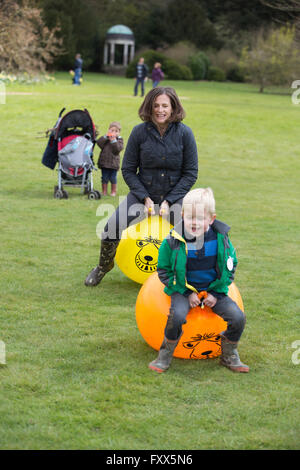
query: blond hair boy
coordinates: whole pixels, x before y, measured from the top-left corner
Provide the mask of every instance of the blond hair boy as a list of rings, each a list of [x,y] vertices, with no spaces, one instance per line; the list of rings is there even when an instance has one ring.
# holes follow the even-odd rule
[[[150,369],[160,372],[166,371],[170,366],[174,351],[182,334],[182,326],[186,321],[186,317],[190,309],[199,305],[200,300],[197,294],[201,291],[208,292],[204,303],[227,322],[227,329],[221,335],[221,364],[236,372],[249,372],[249,367],[241,362],[237,350],[237,346],[245,326],[245,315],[235,302],[228,295],[228,287],[233,281],[237,263],[235,250],[229,239],[228,234],[230,227],[224,223],[216,219],[215,202],[212,188],[198,188],[187,193],[183,200],[182,209],[182,221],[172,229],[161,245],[159,252],[157,271],[160,279],[165,285],[164,291],[171,296],[171,305],[165,329],[165,335],[157,359],[149,364]]]

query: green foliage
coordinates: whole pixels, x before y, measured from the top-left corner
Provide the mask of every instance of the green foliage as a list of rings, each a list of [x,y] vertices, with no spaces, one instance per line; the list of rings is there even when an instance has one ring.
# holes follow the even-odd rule
[[[205,53],[201,52],[198,52],[190,57],[188,61],[188,65],[192,72],[194,81],[195,80],[202,80],[206,78],[208,71],[210,63],[210,62],[208,58]]]
[[[172,1],[168,4],[165,19],[168,25],[165,32],[166,42],[171,44],[185,39],[194,43],[198,48],[210,45],[214,47],[220,46],[217,36],[216,28],[208,18],[207,12],[197,0],[175,0],[177,1]]]
[[[224,71],[220,68],[215,66],[213,66],[209,68],[207,75],[207,80],[213,81],[217,81],[221,82],[226,80],[226,75]]]
[[[241,67],[237,64],[233,63],[229,68],[226,73],[226,79],[235,82],[245,82],[245,76]]]
[[[166,79],[167,78],[171,80],[192,80],[193,78],[192,73],[189,67],[180,64],[174,60],[168,58],[165,62]]]
[[[283,22],[288,20],[288,12],[282,12],[262,4],[261,0],[252,0],[250,10],[245,0],[167,0],[163,2],[159,0],[76,0],[32,0],[32,3],[37,4],[43,9],[43,17],[49,29],[60,27],[60,32],[56,35],[63,40],[62,48],[65,53],[63,57],[57,57],[55,64],[56,68],[67,69],[73,66],[75,52],[80,52],[84,60],[84,69],[100,70],[103,63],[103,47],[108,28],[115,24],[125,24],[133,30],[136,42],[136,50],[143,48],[155,49],[168,47],[183,41],[188,41],[199,49],[210,47],[218,49],[227,45],[229,49],[234,49],[239,53],[241,46],[245,44],[244,37],[250,31],[269,24],[274,20],[278,19]]]
[[[243,49],[240,62],[240,66],[244,69],[248,79],[254,83],[259,84],[262,93],[266,85],[281,85],[291,83],[293,79],[297,78],[300,71],[299,64],[299,48],[295,40],[295,32],[294,28],[288,27],[282,27],[275,30],[271,30],[266,36],[262,30],[253,41],[252,48],[248,47]]]

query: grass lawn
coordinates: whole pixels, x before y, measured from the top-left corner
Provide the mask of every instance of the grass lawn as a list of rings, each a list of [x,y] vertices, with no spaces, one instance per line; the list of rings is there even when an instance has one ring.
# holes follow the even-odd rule
[[[88,108],[102,135],[111,121],[118,120],[122,123],[122,134],[126,142],[133,126],[140,122],[137,113],[142,98],[133,96],[133,80],[85,73],[82,87],[72,87],[69,74],[59,73],[55,83],[40,85],[7,85],[6,105],[0,105],[1,282],[0,337],[6,348],[6,365],[0,365],[0,449],[300,449],[299,389],[300,357],[292,343],[300,340],[299,321],[299,128],[300,106],[293,105],[288,94],[259,94],[254,86],[243,84],[195,82],[167,82],[175,87],[187,112],[185,123],[193,129],[199,150],[199,177],[195,186],[211,186],[215,192],[218,218],[232,226],[231,239],[237,250],[239,261],[236,282],[242,295],[247,317],[247,324],[239,348],[241,359],[251,367],[250,374],[235,374],[219,365],[218,359],[202,361],[175,359],[167,374],[156,374],[146,367],[157,354],[144,341],[137,328],[135,318],[135,301],[141,286],[126,278],[116,266],[98,287],[90,289],[83,285],[86,274],[97,263],[99,246],[95,228],[101,219],[96,213],[99,204],[112,203],[111,197],[104,197],[99,201],[90,201],[75,188],[69,190],[69,200],[55,200],[52,193],[58,175],[40,164],[46,141],[38,134],[54,124],[61,108]],[[128,189],[119,173],[119,195],[125,195]],[[95,187],[100,190],[100,172],[95,172]]]

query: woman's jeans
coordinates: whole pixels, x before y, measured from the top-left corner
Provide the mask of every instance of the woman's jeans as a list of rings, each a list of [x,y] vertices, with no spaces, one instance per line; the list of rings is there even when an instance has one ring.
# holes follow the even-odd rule
[[[144,204],[142,203],[130,192],[119,205],[107,222],[101,235],[101,240],[113,241],[121,239],[122,233],[128,226],[138,223],[146,217]],[[174,225],[181,220],[181,211],[182,199],[177,201],[169,208],[170,214],[168,218],[171,224]],[[159,205],[155,203],[155,214],[159,214]]]
[[[227,329],[223,334],[229,341],[238,342],[241,336],[245,326],[245,316],[243,312],[233,300],[225,294],[224,296],[218,299],[215,305],[212,309],[212,311],[224,319],[227,323]],[[182,325],[186,323],[186,317],[191,307],[190,307],[188,298],[177,292],[171,295],[171,305],[165,331],[165,335],[168,340],[177,340],[180,336],[182,332]]]

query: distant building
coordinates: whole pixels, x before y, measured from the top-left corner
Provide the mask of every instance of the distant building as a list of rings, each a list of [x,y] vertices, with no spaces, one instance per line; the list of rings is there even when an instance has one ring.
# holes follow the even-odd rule
[[[124,25],[114,25],[108,29],[104,46],[104,70],[111,72],[118,72],[122,73],[129,63],[133,60],[135,51],[135,42],[134,35],[131,29]]]

